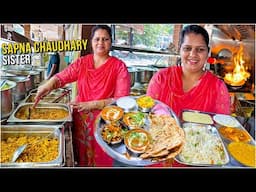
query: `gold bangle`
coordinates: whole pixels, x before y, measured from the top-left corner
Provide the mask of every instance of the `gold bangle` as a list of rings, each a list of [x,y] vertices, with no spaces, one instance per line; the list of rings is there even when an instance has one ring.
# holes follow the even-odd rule
[[[102,108],[102,110],[105,106],[105,100],[103,100],[102,103],[103,103]]]

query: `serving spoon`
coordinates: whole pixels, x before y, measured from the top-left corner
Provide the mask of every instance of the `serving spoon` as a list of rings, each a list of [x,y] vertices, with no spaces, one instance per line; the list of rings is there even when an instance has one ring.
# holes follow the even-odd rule
[[[51,132],[51,133],[44,137],[43,137],[37,141],[36,141],[33,143],[29,144],[25,144],[18,147],[13,154],[11,162],[13,163],[16,162],[16,161],[26,148],[28,145],[33,145],[40,142],[44,139],[48,137],[54,133],[55,132]]]

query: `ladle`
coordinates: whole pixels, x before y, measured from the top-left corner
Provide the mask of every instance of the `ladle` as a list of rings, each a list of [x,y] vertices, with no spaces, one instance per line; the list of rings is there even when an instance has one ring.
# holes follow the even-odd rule
[[[13,154],[12,160],[11,161],[12,163],[16,162],[16,161],[26,148],[28,145],[33,145],[40,142],[44,139],[48,137],[54,133],[55,132],[51,132],[51,133],[44,137],[43,137],[37,141],[33,143],[29,144],[25,144],[18,147]]]

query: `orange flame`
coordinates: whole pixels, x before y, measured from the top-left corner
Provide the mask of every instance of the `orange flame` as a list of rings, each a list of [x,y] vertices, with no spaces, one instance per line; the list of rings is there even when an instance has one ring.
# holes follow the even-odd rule
[[[225,82],[233,86],[240,86],[244,85],[244,84],[250,76],[250,75],[249,71],[248,73],[244,65],[245,61],[243,59],[243,47],[241,43],[239,50],[234,58],[234,65],[235,65],[234,69],[232,73],[227,73],[224,78]]]

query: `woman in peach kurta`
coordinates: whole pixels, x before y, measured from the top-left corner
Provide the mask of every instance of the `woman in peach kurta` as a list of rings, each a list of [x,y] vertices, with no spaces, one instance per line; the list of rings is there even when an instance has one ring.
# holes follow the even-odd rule
[[[77,82],[77,89],[78,91],[76,99],[69,104],[73,107],[73,120],[74,124],[72,132],[73,132],[74,151],[78,162],[78,166],[86,166],[109,167],[113,165],[113,159],[105,153],[96,141],[94,136],[95,120],[99,114],[101,109],[112,102],[117,98],[129,95],[130,89],[130,75],[124,62],[115,57],[108,55],[111,47],[111,28],[105,25],[98,25],[92,29],[92,42],[93,54],[91,54],[81,57],[71,64],[65,69],[53,77],[45,84],[39,87],[36,97],[36,102],[38,102],[41,97],[47,94],[52,90],[59,87],[63,87],[66,83]]]
[[[163,69],[157,72],[150,81],[146,94],[169,105],[180,119],[182,110],[197,110],[207,112],[226,114],[230,114],[230,97],[226,86],[224,82],[213,74],[205,69],[205,66],[208,58],[209,48],[209,36],[206,30],[202,27],[198,25],[187,25],[182,31],[180,35],[180,52],[181,64]],[[185,166],[174,162],[172,166]]]

